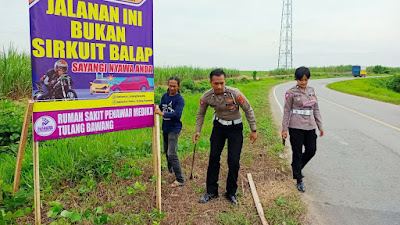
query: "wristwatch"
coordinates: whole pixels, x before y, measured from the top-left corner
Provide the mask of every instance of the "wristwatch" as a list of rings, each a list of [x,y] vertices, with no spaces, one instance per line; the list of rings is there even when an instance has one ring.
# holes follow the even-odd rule
[[[252,130],[252,132],[256,132],[258,130]]]

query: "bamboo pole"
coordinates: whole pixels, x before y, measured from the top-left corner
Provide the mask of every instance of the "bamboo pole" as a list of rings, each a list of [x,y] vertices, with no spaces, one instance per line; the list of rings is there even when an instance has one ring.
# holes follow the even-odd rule
[[[19,187],[21,172],[22,163],[27,139],[30,121],[32,116],[33,106],[33,101],[29,100],[27,104],[24,120],[21,133],[19,145],[17,158],[15,172],[14,176],[13,193],[14,194],[18,191]]]
[[[156,175],[157,175],[157,154],[156,137],[157,133],[156,135],[156,128],[154,125],[152,128],[152,144],[153,160],[153,174]],[[157,115],[154,115],[154,124],[156,124],[156,119]]]
[[[268,225],[268,222],[266,221],[263,209],[259,199],[255,185],[252,177],[251,173],[248,173],[247,175],[249,182],[250,186],[254,201],[257,211],[263,225]]]
[[[41,223],[41,214],[40,209],[41,211],[40,198],[40,189],[39,170],[39,142],[34,142],[33,147],[33,159],[34,163],[33,167],[34,171],[34,196],[35,216],[35,223],[36,225],[40,225]]]
[[[157,186],[156,190],[157,194],[156,201],[158,212],[159,213],[161,213],[161,184],[162,180],[161,175],[161,155],[160,136],[160,118],[157,114],[155,121],[156,135],[156,155],[157,175]],[[155,107],[158,108],[158,106]]]

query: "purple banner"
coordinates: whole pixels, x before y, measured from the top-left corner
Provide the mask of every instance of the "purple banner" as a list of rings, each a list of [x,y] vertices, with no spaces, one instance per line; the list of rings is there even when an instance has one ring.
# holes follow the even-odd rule
[[[154,126],[153,105],[144,105],[142,106],[112,107],[92,109],[72,110],[58,111],[38,112],[33,115],[34,125],[34,141],[41,141],[53,139],[58,139],[86,135],[117,131],[146,127],[150,127]]]

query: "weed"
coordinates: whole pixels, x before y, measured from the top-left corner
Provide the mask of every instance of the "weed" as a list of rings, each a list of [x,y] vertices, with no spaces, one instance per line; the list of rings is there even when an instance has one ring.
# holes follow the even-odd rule
[[[8,153],[16,156],[17,152],[17,148],[16,148],[20,138],[20,133],[21,133],[24,116],[24,107],[19,106],[13,102],[8,100],[0,101],[0,109],[1,107],[0,114],[0,153]],[[28,134],[29,139],[30,141],[31,134]],[[27,129],[30,131],[31,133],[31,129]]]
[[[96,189],[97,185],[97,183],[93,176],[93,173],[90,171],[88,171],[86,176],[83,179],[82,177],[81,183],[79,186],[78,193],[83,194],[87,194],[91,192]]]
[[[13,196],[13,187],[10,185],[5,185],[1,179],[0,181],[0,210],[9,211],[16,211],[23,206],[31,202],[32,201],[33,191],[32,189],[28,189],[20,188]]]
[[[163,212],[159,213],[157,209],[154,209],[152,213],[151,212],[150,216],[154,221],[158,221],[158,222],[162,220],[166,215],[166,212]]]
[[[155,183],[157,181],[157,177],[154,173],[152,176],[153,177],[149,179],[150,182]],[[160,182],[165,183],[167,182],[163,179],[161,179],[162,181]]]
[[[139,176],[141,175],[141,171],[134,166],[137,165],[133,162],[128,162],[124,164],[123,165],[120,169],[120,170],[115,173],[121,178],[128,179],[132,178],[132,176]]]
[[[65,210],[63,211],[62,211],[60,215],[61,217],[68,218],[72,224],[73,223],[79,221],[82,219],[82,215],[79,213],[73,210],[69,211]]]
[[[275,199],[275,205],[270,207],[266,210],[266,216],[272,224],[280,224],[284,221],[289,225],[297,225],[298,223],[298,216],[305,213],[306,209],[305,205],[302,203],[298,195],[294,194],[292,194],[292,195],[284,197],[285,196],[280,196]]]
[[[197,187],[193,184],[191,185],[194,191],[198,194],[202,193],[206,190],[205,189],[204,187],[200,188]]]
[[[116,205],[116,203],[117,202],[113,201],[109,203],[106,203],[106,208],[110,208]]]
[[[64,206],[65,205],[58,201],[52,201],[49,203],[51,207],[50,208],[48,212],[47,211],[46,215],[51,218],[55,218],[57,217],[59,213],[61,213],[62,210]]]
[[[15,219],[19,217],[23,217],[26,214],[28,214],[32,212],[31,208],[27,207],[26,206],[25,210],[18,210],[13,213],[10,211],[9,210],[6,214],[5,211],[6,210],[0,209],[0,224],[17,224]]]

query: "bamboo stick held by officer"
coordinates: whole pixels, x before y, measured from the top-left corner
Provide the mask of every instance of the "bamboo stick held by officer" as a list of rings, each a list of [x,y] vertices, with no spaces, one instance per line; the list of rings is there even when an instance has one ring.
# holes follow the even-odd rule
[[[197,143],[208,107],[212,107],[215,111],[213,117],[213,128],[210,140],[210,152],[206,183],[207,189],[207,193],[200,199],[200,203],[205,203],[213,199],[218,197],[218,181],[220,166],[220,156],[225,144],[226,138],[228,141],[228,166],[229,168],[225,196],[232,204],[237,205],[238,203],[236,198],[237,182],[238,174],[240,166],[239,162],[243,143],[243,129],[242,116],[239,107],[242,108],[249,123],[251,131],[250,136],[250,142],[253,143],[257,140],[256,126],[254,113],[251,106],[246,98],[239,89],[225,86],[226,73],[221,69],[215,69],[210,74],[210,83],[212,88],[204,93],[201,98],[196,121],[196,132],[193,138],[193,142]]]

